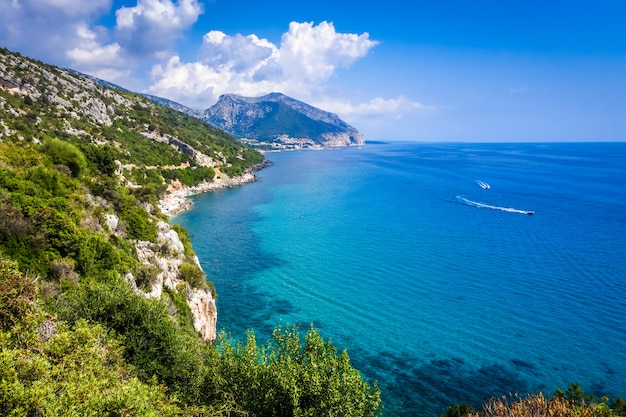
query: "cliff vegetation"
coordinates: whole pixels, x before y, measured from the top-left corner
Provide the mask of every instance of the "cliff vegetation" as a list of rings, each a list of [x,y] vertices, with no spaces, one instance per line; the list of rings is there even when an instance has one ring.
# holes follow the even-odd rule
[[[201,416],[374,416],[381,412],[379,389],[364,380],[358,370],[352,368],[347,352],[340,352],[313,327],[304,332],[292,327],[277,327],[270,341],[258,344],[252,331],[245,342],[232,340],[226,333],[216,335],[215,289],[207,281],[183,227],[171,226],[159,207],[160,200],[181,184],[194,186],[242,176],[264,160],[262,155],[236,141],[233,137],[198,120],[162,106],[136,94],[103,86],[81,75],[27,58],[0,48],[0,411],[6,416],[126,415]]]

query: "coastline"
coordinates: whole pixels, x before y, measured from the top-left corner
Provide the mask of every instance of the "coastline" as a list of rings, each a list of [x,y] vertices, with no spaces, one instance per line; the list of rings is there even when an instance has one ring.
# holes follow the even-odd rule
[[[231,178],[227,177],[222,178],[218,175],[215,179],[210,182],[206,181],[195,186],[186,186],[179,183],[172,183],[163,197],[159,201],[158,207],[162,213],[170,217],[178,214],[189,209],[194,204],[188,197],[199,194],[215,191],[221,189],[234,187],[255,182],[258,178],[253,174],[263,168],[271,166],[271,162],[264,160],[263,162],[251,168],[241,176]]]
[[[171,216],[178,214],[189,209],[194,204],[188,197],[194,195],[214,191],[225,188],[228,188],[254,182],[258,179],[251,173],[245,173],[244,175],[232,178],[219,179],[209,182],[204,182],[195,186],[188,186],[180,185],[168,190],[166,194],[159,202],[159,208],[164,215]]]

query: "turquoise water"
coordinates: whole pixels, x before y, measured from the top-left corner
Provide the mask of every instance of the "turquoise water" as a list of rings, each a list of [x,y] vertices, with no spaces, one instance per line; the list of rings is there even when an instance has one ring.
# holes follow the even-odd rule
[[[453,403],[468,402],[478,406],[487,396],[542,391],[549,393],[576,380],[590,393],[626,396],[626,144],[404,144],[392,143],[344,149],[267,154],[273,166],[258,173],[258,183],[195,197],[194,209],[172,219],[188,228],[201,264],[218,290],[218,325],[240,338],[253,327],[259,340],[266,340],[277,323],[315,325],[323,335],[348,351],[353,362],[367,378],[380,381],[386,416],[436,416]]]

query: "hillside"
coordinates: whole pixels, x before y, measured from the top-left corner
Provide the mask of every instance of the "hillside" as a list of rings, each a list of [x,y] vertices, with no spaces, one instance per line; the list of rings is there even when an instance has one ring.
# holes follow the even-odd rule
[[[252,98],[230,94],[221,96],[217,103],[203,112],[201,118],[211,124],[227,131],[237,137],[247,139],[255,144],[263,144],[280,149],[299,147],[305,148],[316,147],[327,147],[360,145],[364,144],[363,136],[354,128],[343,121],[336,115],[319,109],[279,93],[272,93],[264,96]]]
[[[202,416],[259,415],[377,415],[380,410],[379,390],[369,385],[350,364],[347,353],[340,354],[311,327],[303,338],[296,328],[278,327],[272,340],[258,346],[252,332],[246,342],[233,341],[226,333],[216,336],[216,292],[202,270],[185,229],[170,224],[160,205],[167,195],[183,187],[209,187],[248,179],[264,158],[223,131],[136,94],[97,83],[90,78],[0,49],[0,411],[8,416],[123,415]]]

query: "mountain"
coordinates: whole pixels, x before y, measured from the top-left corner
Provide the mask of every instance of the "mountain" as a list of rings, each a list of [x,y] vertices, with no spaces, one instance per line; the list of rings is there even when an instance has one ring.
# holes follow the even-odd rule
[[[359,145],[364,144],[364,138],[357,130],[340,119],[337,115],[319,109],[279,93],[273,93],[260,97],[245,97],[232,94],[222,95],[216,104],[204,111],[201,116],[203,120],[232,134],[237,137],[261,143],[271,144],[275,147],[329,147]]]
[[[171,225],[161,203],[165,196],[197,186],[222,184],[253,177],[249,172],[265,159],[262,155],[221,130],[134,93],[103,85],[75,72],[54,67],[0,47],[0,382],[0,415],[27,416],[94,415],[188,417],[308,415],[331,415],[373,417],[380,414],[380,390],[369,384],[351,364],[346,350],[341,354],[312,327],[304,337],[296,327],[278,326],[267,344],[257,344],[251,331],[246,342],[235,341],[225,333],[216,340],[216,296],[195,255],[188,232],[182,226]],[[241,308],[252,308],[248,300],[241,300]],[[231,236],[222,236],[227,245]]]
[[[365,143],[363,135],[336,115],[314,107],[280,93],[271,93],[260,97],[246,97],[233,94],[221,95],[216,104],[205,110],[196,110],[168,99],[148,94],[141,94],[154,102],[196,118],[225,131],[256,148],[267,149],[281,149],[335,147],[361,145]],[[77,73],[105,86],[127,91],[109,82],[89,75]]]
[[[193,117],[197,118],[202,119],[202,110],[195,110],[181,104],[168,99],[148,94],[143,94],[144,96],[157,103],[175,110]]]
[[[195,186],[235,180],[263,161],[263,156],[220,129],[156,103],[145,97],[72,71],[49,65],[0,48],[0,259],[5,256],[17,261],[20,269],[45,277],[43,281],[53,287],[60,283],[59,277],[90,278],[96,273],[117,274],[125,279],[134,292],[149,298],[167,297],[166,290],[187,287],[185,298],[196,329],[206,341],[216,338],[216,312],[214,295],[205,282],[198,263],[191,251],[185,252],[179,234],[166,222],[161,203],[164,197],[181,185]],[[88,254],[93,243],[98,241],[96,253]],[[108,266],[105,271],[97,267],[98,263]]]

